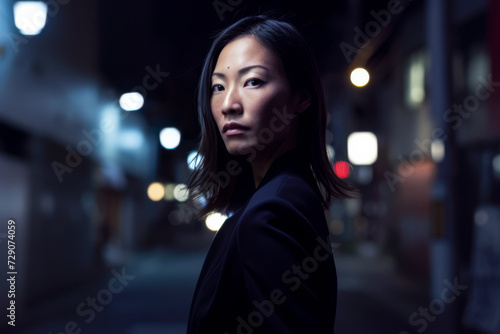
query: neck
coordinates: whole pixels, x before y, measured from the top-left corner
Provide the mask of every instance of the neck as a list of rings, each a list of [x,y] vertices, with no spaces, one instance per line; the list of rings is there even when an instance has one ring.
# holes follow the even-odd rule
[[[257,188],[267,172],[267,171],[274,160],[270,161],[268,161],[256,162],[257,161],[252,162],[252,168],[255,185],[255,188]]]
[[[276,158],[289,151],[293,149],[296,146],[292,143],[287,145],[284,145],[276,150],[268,156],[257,156],[250,162],[252,167],[253,175],[256,189],[257,188],[269,169],[272,164],[276,159]]]

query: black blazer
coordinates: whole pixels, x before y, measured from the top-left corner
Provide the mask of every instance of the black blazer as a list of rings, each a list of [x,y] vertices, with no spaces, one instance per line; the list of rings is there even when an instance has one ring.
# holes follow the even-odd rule
[[[278,333],[295,333],[306,334],[334,332],[337,291],[337,279],[328,230],[319,192],[310,169],[293,150],[278,157],[272,164],[260,184],[246,204],[227,219],[215,236],[201,271],[192,302],[188,326],[188,334]]]

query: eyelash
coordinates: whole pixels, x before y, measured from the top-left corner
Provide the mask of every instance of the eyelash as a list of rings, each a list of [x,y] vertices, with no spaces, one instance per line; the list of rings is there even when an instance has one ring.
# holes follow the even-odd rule
[[[262,84],[264,82],[261,79],[253,78],[251,79],[250,79],[245,82],[245,87],[249,82],[253,81],[257,82],[252,86],[250,87],[254,87]],[[212,86],[212,92],[215,92],[217,87],[221,88],[219,87],[225,88],[220,84],[216,84]]]
[[[215,92],[216,87],[222,87],[223,89],[223,86],[219,84],[215,84],[217,85],[213,85],[212,88],[212,92]]]
[[[257,81],[257,84],[253,85],[256,86],[262,84],[263,82],[262,80],[255,78],[251,78],[253,79],[249,79],[245,84],[245,85],[251,81]]]

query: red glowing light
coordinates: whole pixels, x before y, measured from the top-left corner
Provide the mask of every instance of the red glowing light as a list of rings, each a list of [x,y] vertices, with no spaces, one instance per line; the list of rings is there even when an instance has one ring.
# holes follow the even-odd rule
[[[350,176],[350,164],[344,161],[339,161],[334,164],[334,169],[333,167],[334,172],[339,178],[344,179]]]

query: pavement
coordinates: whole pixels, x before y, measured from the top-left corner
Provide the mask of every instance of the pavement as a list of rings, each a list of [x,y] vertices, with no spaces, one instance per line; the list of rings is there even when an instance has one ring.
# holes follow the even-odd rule
[[[127,255],[115,256],[114,263],[103,271],[93,280],[69,292],[62,297],[48,301],[34,310],[28,324],[18,329],[19,334],[79,334],[83,333],[102,334],[185,334],[190,304],[196,283],[206,252],[202,251],[193,252],[179,251],[159,247],[147,251],[137,252]],[[335,256],[337,268],[339,289],[336,334],[368,333],[399,334],[422,333],[416,329],[423,329],[410,324],[409,317],[421,307],[429,304],[427,289],[423,284],[406,278],[398,273],[391,258],[372,251],[353,254],[346,254],[336,251]],[[425,330],[426,334],[438,333],[438,321],[427,323]]]

